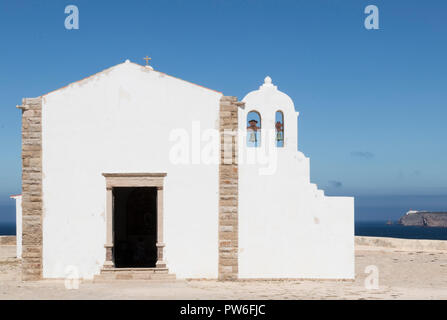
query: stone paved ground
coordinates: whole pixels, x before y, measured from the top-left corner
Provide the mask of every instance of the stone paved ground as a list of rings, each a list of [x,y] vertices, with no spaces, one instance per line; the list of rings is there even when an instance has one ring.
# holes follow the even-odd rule
[[[150,282],[122,281],[110,283],[94,283],[90,281],[81,282],[78,290],[65,290],[64,282],[59,280],[49,280],[34,282],[21,282],[19,276],[20,263],[11,257],[16,249],[10,246],[6,249],[3,245],[0,249],[0,299],[447,299],[447,252],[422,252],[400,251],[367,247],[357,247],[356,254],[356,281],[307,280],[249,281],[225,282],[202,280],[194,280],[167,282]],[[367,265],[376,265],[379,270],[379,290],[365,290],[364,282],[367,275],[364,271]]]

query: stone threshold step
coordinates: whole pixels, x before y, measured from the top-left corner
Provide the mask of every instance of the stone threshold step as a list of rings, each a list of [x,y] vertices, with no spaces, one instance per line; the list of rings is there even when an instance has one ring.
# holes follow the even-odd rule
[[[169,274],[135,273],[109,273],[107,274],[102,274],[94,276],[94,282],[109,281],[116,281],[124,280],[136,281],[134,280],[143,281],[167,281],[171,280],[175,282],[176,278],[175,274]]]
[[[125,273],[129,272],[136,273],[168,273],[168,268],[103,268],[102,270],[101,268],[101,273]]]
[[[161,284],[166,283],[174,283],[179,281],[176,279],[106,279],[100,278],[98,279],[94,278],[93,283],[101,284],[102,283],[106,283],[110,284],[117,283],[131,283],[135,284],[138,283],[153,284],[157,283]]]

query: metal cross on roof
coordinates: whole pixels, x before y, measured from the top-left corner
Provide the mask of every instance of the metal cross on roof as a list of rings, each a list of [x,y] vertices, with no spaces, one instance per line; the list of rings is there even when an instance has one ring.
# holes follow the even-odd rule
[[[143,58],[146,62],[147,67],[149,64],[149,60],[151,60],[151,58],[147,56],[144,58]]]

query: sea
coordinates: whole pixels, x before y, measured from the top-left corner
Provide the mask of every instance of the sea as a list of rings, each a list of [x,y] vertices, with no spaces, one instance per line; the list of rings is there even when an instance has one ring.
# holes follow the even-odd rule
[[[355,222],[355,235],[360,236],[383,237],[414,239],[441,240],[447,240],[447,228],[437,227],[404,226],[394,222],[390,225],[385,221],[378,221],[368,222]]]
[[[447,228],[426,227],[406,226],[399,225],[394,221],[392,225],[388,225],[385,221],[376,221],[372,222],[355,222],[355,235],[360,236],[385,237],[397,238],[416,239],[446,240],[447,240]],[[15,235],[16,231],[14,222],[10,223],[0,223],[0,235]]]
[[[9,222],[0,222],[0,236],[3,235],[15,235],[16,233],[16,226],[15,222],[7,223]]]

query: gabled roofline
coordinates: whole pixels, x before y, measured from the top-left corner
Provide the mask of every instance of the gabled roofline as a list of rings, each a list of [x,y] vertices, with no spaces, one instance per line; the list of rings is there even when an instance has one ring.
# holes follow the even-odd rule
[[[190,81],[179,78],[165,73],[160,71],[154,70],[152,69],[151,71],[157,72],[160,74],[168,76],[172,78],[186,82],[205,89],[210,90],[217,93],[222,94],[223,94],[222,92],[206,87],[192,82]],[[129,61],[131,63],[147,70],[146,67],[136,63]]]
[[[40,96],[41,98],[46,96],[50,94],[66,88],[76,83],[79,83],[103,73],[107,72],[116,67],[127,63],[130,63],[137,66],[141,68],[145,71],[149,70],[164,75],[168,76],[175,79],[183,81],[187,83],[192,84],[205,89],[221,94],[223,94],[222,92],[194,83],[174,76],[155,70],[146,68],[146,67],[136,63],[129,61],[131,60],[126,60],[125,62],[118,64],[103,70],[87,77],[81,79],[77,81],[72,82],[60,88],[51,91],[47,93]]]

